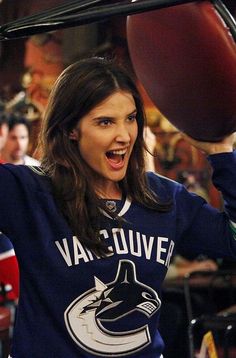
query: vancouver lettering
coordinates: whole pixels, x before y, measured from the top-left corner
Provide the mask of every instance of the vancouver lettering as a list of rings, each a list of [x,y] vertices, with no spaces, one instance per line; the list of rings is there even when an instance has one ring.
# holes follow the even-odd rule
[[[158,237],[148,236],[132,230],[125,231],[121,228],[113,228],[111,234],[105,229],[100,231],[100,235],[105,239],[111,239],[112,244],[109,247],[111,257],[115,253],[121,255],[127,254],[138,257],[144,257],[148,260],[153,260],[169,268],[169,266],[174,247],[174,242],[166,237],[156,236]],[[55,241],[56,246],[63,259],[68,266],[78,265],[82,262],[87,262],[100,258],[82,245],[76,236],[73,236],[72,239],[63,238],[62,240]]]

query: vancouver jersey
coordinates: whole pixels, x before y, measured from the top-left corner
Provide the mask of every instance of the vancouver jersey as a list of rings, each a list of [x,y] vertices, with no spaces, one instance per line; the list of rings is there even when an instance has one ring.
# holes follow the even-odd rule
[[[163,343],[158,331],[158,322],[161,304],[161,286],[164,279],[173,253],[176,247],[192,254],[204,253],[211,256],[236,258],[236,152],[209,156],[214,169],[213,180],[218,189],[222,191],[225,201],[225,212],[221,212],[209,206],[202,198],[190,193],[180,184],[152,173],[147,174],[149,184],[163,202],[172,198],[173,208],[167,213],[156,212],[128,199],[121,204],[118,214],[125,220],[117,220],[103,212],[100,234],[111,250],[111,254],[105,258],[96,257],[93,253],[81,244],[79,238],[75,237],[54,201],[50,179],[38,168],[9,165],[0,165],[0,199],[1,205],[0,216],[0,228],[13,242],[20,268],[20,295],[11,356],[15,358],[33,357],[37,358],[120,357],[159,358],[163,350]]]

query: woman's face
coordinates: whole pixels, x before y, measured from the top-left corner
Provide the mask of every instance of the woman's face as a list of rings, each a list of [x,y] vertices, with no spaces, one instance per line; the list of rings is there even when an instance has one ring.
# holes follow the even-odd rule
[[[136,106],[132,95],[127,92],[119,91],[114,93],[93,109],[80,120],[76,128],[72,131],[71,136],[72,139],[78,140],[81,155],[88,165],[98,174],[95,185],[98,185],[98,188],[104,188],[112,182],[117,182],[123,179],[126,173],[129,160],[138,132],[138,127],[136,119]]]

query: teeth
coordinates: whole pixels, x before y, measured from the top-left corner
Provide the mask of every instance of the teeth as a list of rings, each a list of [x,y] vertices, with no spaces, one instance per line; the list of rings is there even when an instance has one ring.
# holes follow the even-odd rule
[[[117,155],[124,155],[126,153],[126,149],[122,150],[117,150],[111,151],[109,152]]]

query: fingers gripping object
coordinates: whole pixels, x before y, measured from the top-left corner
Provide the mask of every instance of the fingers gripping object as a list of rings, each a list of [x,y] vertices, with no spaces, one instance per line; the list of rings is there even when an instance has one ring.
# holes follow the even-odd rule
[[[160,110],[177,128],[196,139],[206,141],[218,141],[236,130],[236,45],[232,30],[236,31],[234,19],[230,18],[232,20],[231,29],[214,6],[214,2],[206,1],[200,1],[130,16],[127,21],[127,36],[129,49],[132,62],[137,75],[155,104]],[[226,16],[231,16],[228,12]]]

